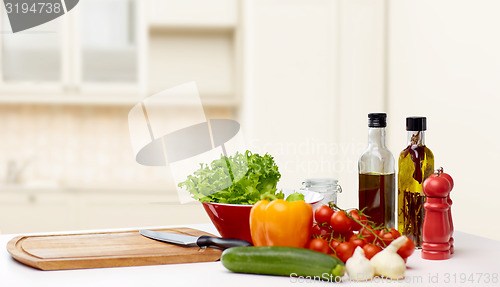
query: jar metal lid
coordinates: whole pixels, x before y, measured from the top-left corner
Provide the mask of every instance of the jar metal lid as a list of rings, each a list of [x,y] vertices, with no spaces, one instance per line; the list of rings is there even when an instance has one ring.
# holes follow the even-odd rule
[[[309,179],[305,179],[302,183],[302,184],[309,185],[321,186],[328,185],[338,185],[338,180],[330,178],[313,178]]]

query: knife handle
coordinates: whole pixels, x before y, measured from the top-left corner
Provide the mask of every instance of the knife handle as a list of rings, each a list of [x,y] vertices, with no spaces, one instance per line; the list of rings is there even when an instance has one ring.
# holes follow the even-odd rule
[[[219,248],[223,250],[229,248],[233,247],[246,246],[251,246],[253,245],[249,242],[245,240],[232,238],[221,238],[213,237],[205,235],[203,235],[199,237],[197,241],[197,245],[201,247],[206,246],[214,246]]]

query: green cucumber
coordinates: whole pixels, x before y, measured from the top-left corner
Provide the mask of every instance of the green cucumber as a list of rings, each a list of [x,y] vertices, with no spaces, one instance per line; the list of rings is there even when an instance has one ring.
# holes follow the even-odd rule
[[[239,273],[245,273],[288,276],[301,276],[324,280],[331,280],[344,275],[345,267],[342,261],[337,258],[315,251],[303,248],[285,247],[270,246],[268,247],[235,247],[227,249],[222,253],[221,259],[223,266],[231,271]]]

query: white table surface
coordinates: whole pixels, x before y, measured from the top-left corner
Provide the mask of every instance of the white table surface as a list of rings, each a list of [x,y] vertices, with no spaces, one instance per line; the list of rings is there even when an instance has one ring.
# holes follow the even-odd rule
[[[304,279],[274,276],[254,275],[233,273],[224,268],[220,262],[166,265],[91,269],[52,271],[41,271],[24,265],[14,260],[6,250],[7,242],[16,235],[0,235],[0,243],[3,247],[0,252],[0,287],[34,286],[38,287],[75,286],[174,286],[227,286],[248,287],[281,286],[331,286],[331,282],[323,282]],[[500,242],[460,232],[455,232],[455,253],[451,259],[447,260],[434,261],[421,259],[418,249],[408,260],[405,280],[393,281],[377,278],[370,282],[343,282],[342,286],[358,285],[363,286],[500,286]],[[214,227],[210,224],[186,225],[190,227],[200,229],[214,234],[218,234]]]

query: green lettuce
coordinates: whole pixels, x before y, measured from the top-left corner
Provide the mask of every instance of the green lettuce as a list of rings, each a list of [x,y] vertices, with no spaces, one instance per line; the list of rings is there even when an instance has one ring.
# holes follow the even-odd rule
[[[228,156],[221,155],[221,158],[213,161],[210,165],[201,163],[201,167],[192,174],[188,176],[186,181],[179,183],[178,186],[185,189],[190,192],[193,198],[202,202],[230,203],[231,204],[253,204],[262,199],[271,200],[279,198],[283,199],[284,195],[281,191],[277,192],[276,186],[281,176],[272,156],[267,153],[263,156],[246,151],[245,154],[237,153],[232,156]]]
[[[304,194],[296,192],[295,192],[291,194],[286,198],[286,201],[293,202],[291,201],[296,201],[305,200]]]

